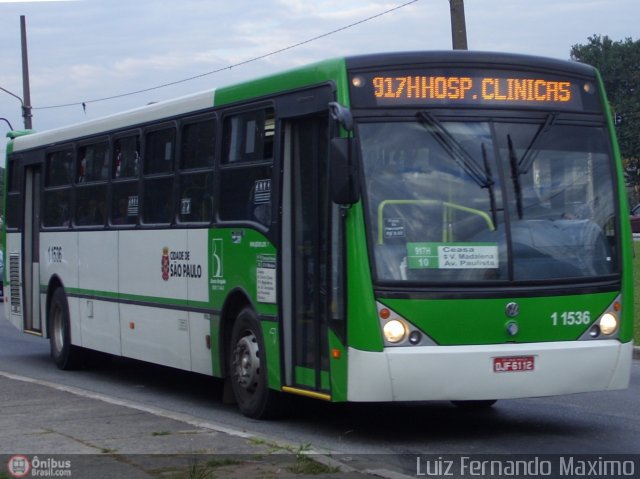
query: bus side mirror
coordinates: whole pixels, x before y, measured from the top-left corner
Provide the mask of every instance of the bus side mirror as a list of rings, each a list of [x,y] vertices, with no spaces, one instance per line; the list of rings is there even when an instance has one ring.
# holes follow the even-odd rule
[[[357,140],[353,138],[332,138],[330,149],[330,182],[332,199],[335,203],[343,205],[350,205],[356,203],[359,198],[359,175],[358,166],[359,162],[357,157],[359,149]]]

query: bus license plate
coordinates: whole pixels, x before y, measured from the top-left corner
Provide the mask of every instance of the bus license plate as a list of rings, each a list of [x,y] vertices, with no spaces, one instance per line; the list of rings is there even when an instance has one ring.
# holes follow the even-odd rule
[[[514,357],[493,357],[493,368],[495,373],[508,372],[513,372],[534,371],[535,365],[534,356],[518,356]]]

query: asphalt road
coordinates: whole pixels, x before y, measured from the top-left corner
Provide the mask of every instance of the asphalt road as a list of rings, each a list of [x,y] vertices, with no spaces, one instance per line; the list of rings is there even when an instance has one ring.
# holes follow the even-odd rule
[[[640,454],[640,361],[634,361],[630,388],[626,390],[553,397],[500,401],[489,411],[464,411],[444,402],[390,404],[332,404],[297,398],[293,403],[288,417],[275,421],[257,421],[243,417],[234,406],[222,403],[222,382],[215,379],[126,359],[101,357],[91,369],[69,372],[58,370],[50,359],[48,340],[20,333],[0,315],[0,371],[73,387],[189,416],[197,420],[252,433],[296,445],[342,454],[358,461],[358,455],[385,455],[387,467],[415,476],[415,457],[428,454],[611,454]]]

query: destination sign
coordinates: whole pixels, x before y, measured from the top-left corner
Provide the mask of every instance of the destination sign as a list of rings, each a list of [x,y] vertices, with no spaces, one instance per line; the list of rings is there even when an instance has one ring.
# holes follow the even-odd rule
[[[368,72],[351,76],[351,90],[354,104],[365,106],[399,106],[414,105],[437,106],[516,107],[539,106],[554,109],[581,111],[585,109],[593,111],[599,110],[594,84],[588,81],[541,74],[532,74],[520,72],[456,69],[451,70],[419,71]]]
[[[475,100],[512,102],[510,101],[525,101],[561,103],[571,102],[574,97],[572,89],[572,83],[568,81],[554,81],[531,78],[485,78],[434,76],[419,76],[391,77],[377,76],[372,79],[375,98],[397,99],[402,98],[458,100],[470,99]]]

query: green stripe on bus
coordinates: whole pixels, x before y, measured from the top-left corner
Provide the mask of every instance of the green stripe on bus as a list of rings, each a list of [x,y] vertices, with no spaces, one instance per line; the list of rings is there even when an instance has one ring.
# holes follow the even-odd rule
[[[150,306],[168,306],[188,308],[194,308],[211,309],[210,303],[203,301],[183,300],[185,299],[140,295],[107,291],[92,290],[79,288],[66,287],[65,290],[69,296],[88,296],[98,300],[114,300],[143,303]]]

